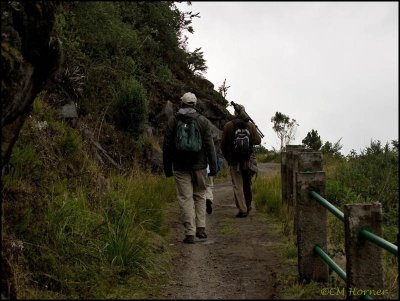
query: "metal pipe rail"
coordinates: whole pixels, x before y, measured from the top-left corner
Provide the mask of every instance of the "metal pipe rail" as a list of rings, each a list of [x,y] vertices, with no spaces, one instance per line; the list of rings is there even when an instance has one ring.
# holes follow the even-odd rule
[[[395,245],[391,243],[369,231],[366,229],[362,228],[358,231],[357,235],[366,239],[370,241],[388,251],[397,256],[398,256],[398,247]]]
[[[357,235],[372,242],[395,255],[398,256],[398,247],[390,242],[371,232],[364,228],[362,228],[358,231]],[[311,190],[309,193],[309,195],[332,213],[339,219],[344,222],[344,213],[342,212],[328,201],[321,196],[315,191]]]
[[[334,271],[345,281],[346,281],[347,277],[346,272],[342,270],[330,256],[326,253],[324,251],[319,245],[315,245],[314,250],[322,259],[323,261],[327,263],[330,268]]]
[[[321,196],[316,192],[311,190],[309,193],[311,197],[318,201],[318,202],[332,213],[343,222],[344,222],[344,213],[342,212],[328,201]]]
[[[345,271],[338,266],[336,262],[326,253],[324,251],[319,245],[315,245],[314,250],[314,252],[318,254],[324,262],[326,262],[331,269],[337,273],[342,280],[346,281],[347,277],[347,275]],[[366,294],[367,295],[363,295],[360,299],[365,300],[373,300],[373,299],[370,295]]]

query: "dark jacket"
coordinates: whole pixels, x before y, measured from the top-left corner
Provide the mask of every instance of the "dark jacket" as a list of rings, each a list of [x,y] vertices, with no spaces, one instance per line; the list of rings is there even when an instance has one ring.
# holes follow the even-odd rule
[[[232,153],[233,146],[234,126],[234,122],[241,119],[235,119],[226,123],[224,127],[221,144],[221,150],[223,154],[229,165],[234,165],[238,163],[234,159]],[[250,143],[253,145],[257,145],[261,143],[261,138],[258,133],[255,126],[252,122],[248,122],[248,124],[250,132]]]
[[[195,113],[184,114],[189,117],[197,117],[197,120],[201,134],[202,140],[202,149],[198,152],[195,153],[179,151],[175,149],[175,139],[177,123],[176,116],[172,116],[168,121],[165,133],[163,145],[163,156],[164,174],[168,177],[173,175],[173,170],[180,171],[193,171],[207,168],[208,163],[210,167],[210,175],[216,175],[216,154],[210,128],[207,119],[203,116],[196,112]],[[185,118],[182,113],[180,117]]]

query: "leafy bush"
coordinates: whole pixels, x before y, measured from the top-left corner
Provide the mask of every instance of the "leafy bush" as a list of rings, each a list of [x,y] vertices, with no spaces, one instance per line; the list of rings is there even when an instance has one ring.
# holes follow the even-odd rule
[[[132,53],[139,43],[137,33],[130,25],[122,21],[120,15],[119,4],[111,2],[79,2],[73,4],[74,19],[76,23],[76,30],[80,37],[80,42],[85,53],[93,58],[102,59],[108,58],[114,55],[119,55],[128,53]]]
[[[157,71],[156,69],[157,77],[162,81],[160,82],[166,83],[170,82],[173,78],[173,75],[171,71],[168,67],[168,66],[163,65],[159,65],[158,67],[157,65]]]
[[[390,149],[389,145],[382,146],[380,141],[372,141],[370,146],[365,148],[359,156],[353,152],[346,158],[334,158],[330,157],[324,158],[324,168],[327,172],[326,193],[328,200],[333,201],[342,208],[345,203],[375,202],[377,201],[382,204],[384,217],[384,223],[386,230],[392,226],[397,225],[398,213],[398,153],[395,147]],[[385,230],[385,235],[389,240],[394,241],[396,234]]]
[[[146,92],[141,84],[137,80],[130,78],[132,79],[123,80],[120,84],[118,91],[116,92],[116,96],[113,119],[115,124],[122,130],[127,132],[135,138],[138,138],[144,130],[146,124],[148,111],[148,104],[146,94]]]

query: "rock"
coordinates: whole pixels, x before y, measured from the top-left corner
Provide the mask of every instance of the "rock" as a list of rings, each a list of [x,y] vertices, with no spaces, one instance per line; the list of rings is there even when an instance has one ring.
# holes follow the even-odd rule
[[[57,2],[53,1],[45,2],[29,2],[1,1],[1,26],[2,44],[1,59],[2,86],[1,101],[2,105],[1,120],[2,135],[1,150],[1,159],[4,166],[9,160],[12,148],[23,124],[31,109],[32,103],[47,81],[59,68],[62,57],[61,45],[57,37],[53,37],[56,8]]]
[[[65,120],[69,123],[71,127],[75,128],[77,123],[78,117],[78,113],[77,108],[75,102],[71,101],[70,102],[66,104],[59,109],[59,113],[60,117],[61,118]]]

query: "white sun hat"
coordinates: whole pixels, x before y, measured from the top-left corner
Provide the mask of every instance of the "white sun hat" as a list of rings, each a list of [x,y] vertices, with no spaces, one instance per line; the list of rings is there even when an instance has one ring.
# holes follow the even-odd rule
[[[181,98],[182,102],[188,105],[195,105],[197,103],[197,99],[195,95],[196,94],[190,93],[192,92],[188,92],[184,94]]]

